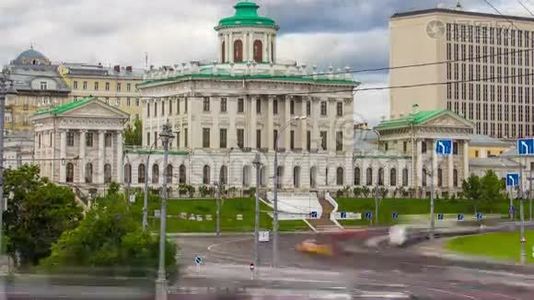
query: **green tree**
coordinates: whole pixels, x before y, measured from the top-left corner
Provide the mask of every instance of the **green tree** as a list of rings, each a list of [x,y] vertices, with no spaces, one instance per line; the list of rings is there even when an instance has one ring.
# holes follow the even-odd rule
[[[77,226],[82,216],[82,208],[76,203],[74,194],[70,189],[49,183],[39,177],[39,167],[26,165],[18,169],[5,171],[5,197],[9,197],[7,210],[4,214],[5,230],[8,238],[7,251],[11,256],[19,255],[19,263],[24,266],[29,265],[36,265],[40,259],[46,257],[50,254],[52,245],[64,231],[69,230]]]
[[[128,124],[124,131],[124,139],[125,145],[140,146],[142,145],[142,121],[138,118],[136,118],[133,123],[133,127],[131,124]]]
[[[119,274],[135,276],[155,276],[158,263],[158,239],[149,233],[142,230],[139,220],[139,211],[133,206],[128,205],[122,194],[109,194],[105,197],[97,199],[96,203],[77,228],[63,233],[58,241],[52,248],[52,254],[40,264],[49,271],[63,271],[78,267],[86,272],[103,272],[107,274]],[[177,268],[175,259],[176,249],[175,244],[167,242],[166,249],[166,264],[168,273],[175,273]]]
[[[486,209],[493,206],[491,204],[502,202],[506,200],[505,189],[505,184],[499,178],[493,170],[488,170],[485,174],[480,180],[481,186],[481,196],[478,204],[481,209]]]
[[[475,202],[475,211],[477,202],[481,199],[482,195],[482,188],[481,181],[479,177],[473,174],[472,175],[467,178],[467,179],[463,181],[462,186],[462,193],[464,197],[468,200],[473,201],[474,204]]]

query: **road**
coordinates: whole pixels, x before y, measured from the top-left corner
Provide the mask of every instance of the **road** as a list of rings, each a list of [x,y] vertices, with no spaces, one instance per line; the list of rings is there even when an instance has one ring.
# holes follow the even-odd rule
[[[215,237],[185,237],[177,238],[182,254],[181,260],[184,264],[179,286],[195,288],[201,293],[207,287],[233,293],[260,295],[267,299],[281,295],[292,295],[291,299],[359,299],[401,298],[432,299],[532,299],[534,292],[534,268],[499,264],[452,261],[438,257],[423,256],[412,247],[402,249],[385,247],[377,248],[368,248],[364,242],[371,236],[385,234],[385,230],[376,230],[363,234],[358,234],[349,241],[337,241],[337,254],[331,257],[304,254],[295,250],[295,245],[303,240],[316,237],[308,234],[288,234],[280,236],[280,270],[274,270],[270,267],[272,250],[270,243],[262,244],[260,249],[261,261],[257,280],[251,280],[249,265],[252,260],[253,236]],[[193,258],[198,255],[204,257],[204,264],[198,268],[194,267]],[[331,237],[322,235],[317,240],[331,241]],[[184,290],[176,285],[173,288],[177,295]]]

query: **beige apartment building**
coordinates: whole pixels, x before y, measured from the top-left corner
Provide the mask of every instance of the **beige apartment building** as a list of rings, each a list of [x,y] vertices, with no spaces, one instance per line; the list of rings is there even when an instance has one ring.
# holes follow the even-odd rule
[[[475,133],[499,138],[510,139],[534,135],[533,103],[534,99],[534,58],[532,48],[534,44],[534,18],[497,15],[465,11],[458,7],[454,9],[438,8],[393,14],[390,21],[390,66],[395,68],[390,71],[390,85],[395,86],[413,86],[392,89],[390,96],[390,118],[398,118],[408,115],[416,103],[423,110],[448,109],[476,123]]]
[[[122,66],[106,67],[100,64],[96,65],[77,63],[63,63],[58,68],[59,72],[71,90],[70,97],[71,100],[93,96],[100,100],[129,114],[131,121],[141,117],[141,110],[140,95],[137,86],[142,80],[144,70],[140,69],[136,69],[130,66]]]

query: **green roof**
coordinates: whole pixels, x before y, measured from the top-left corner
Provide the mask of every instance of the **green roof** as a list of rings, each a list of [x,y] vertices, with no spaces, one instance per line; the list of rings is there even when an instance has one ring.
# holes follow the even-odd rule
[[[261,27],[271,27],[276,29],[278,28],[274,20],[266,17],[259,16],[257,10],[258,12],[259,7],[256,3],[247,1],[239,1],[234,7],[236,11],[234,16],[221,19],[218,26],[219,28],[224,27],[256,26]]]
[[[396,119],[389,120],[381,122],[376,128],[377,130],[384,129],[389,129],[407,127],[413,125],[419,125],[423,123],[444,113],[451,112],[445,109],[440,110],[422,111],[416,113],[412,113],[407,116]]]
[[[50,114],[55,115],[59,115],[84,105],[89,102],[96,98],[92,96],[88,97],[72,100],[74,101],[69,102],[53,107],[38,110],[35,114],[36,115]]]

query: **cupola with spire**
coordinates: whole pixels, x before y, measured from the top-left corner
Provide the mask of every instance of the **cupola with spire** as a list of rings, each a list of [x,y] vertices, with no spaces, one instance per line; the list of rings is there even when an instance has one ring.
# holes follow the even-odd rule
[[[275,21],[267,17],[260,16],[258,13],[259,5],[251,1],[240,1],[234,6],[235,12],[233,16],[221,19],[215,29],[219,34],[219,61],[222,63],[245,63],[249,62],[262,63],[275,63],[276,57],[276,34],[279,28]]]

